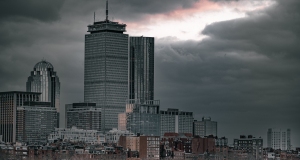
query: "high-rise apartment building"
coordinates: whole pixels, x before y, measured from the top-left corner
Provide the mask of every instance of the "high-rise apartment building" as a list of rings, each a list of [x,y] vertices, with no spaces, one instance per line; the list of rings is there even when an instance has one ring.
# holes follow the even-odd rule
[[[134,99],[142,101],[149,100],[154,100],[154,37],[145,37],[141,36],[143,37],[130,37],[130,41],[129,70],[129,99]]]
[[[17,134],[17,107],[22,106],[23,106],[24,102],[31,101],[35,102],[40,100],[40,97],[41,93],[27,92],[16,91],[12,91],[10,92],[0,92],[0,135],[4,136],[2,137],[4,142],[16,142]]]
[[[151,136],[149,135],[158,136],[160,135],[160,120],[159,109],[160,101],[158,100],[150,100],[141,102],[138,100],[128,100],[126,106],[126,112],[124,113],[119,114],[119,128],[121,129],[125,129],[135,134],[139,134]]]
[[[108,11],[106,8],[106,20],[95,22],[91,25],[88,25],[88,31],[90,34],[85,34],[85,46],[84,91],[84,102],[96,103],[97,107],[101,107],[102,113],[103,130],[108,131],[118,126],[118,114],[125,111],[126,101],[128,97],[128,35],[122,32],[126,32],[126,24],[120,24],[117,22],[110,21],[108,18]]]
[[[40,100],[42,102],[50,102],[52,107],[54,107],[58,110],[56,111],[59,112],[60,100],[60,85],[59,78],[54,70],[54,69],[53,65],[49,62],[42,60],[43,61],[37,63],[34,67],[33,71],[31,71],[31,75],[28,78],[28,80],[26,84],[26,91],[29,92],[36,92],[41,93]]]
[[[193,135],[195,136],[197,135],[202,137],[211,135],[216,136],[217,136],[217,122],[213,121],[212,122],[210,117],[204,117],[203,116],[202,121],[194,121],[193,124]]]
[[[79,129],[90,130],[94,130],[101,131],[101,108],[97,108],[96,105],[96,103],[75,103],[71,104],[67,104],[66,107],[66,118],[67,128],[71,128],[74,126],[75,126]]]
[[[291,129],[283,130],[279,129],[275,129],[269,128],[267,134],[267,143],[268,147],[275,149],[287,150],[291,150]]]
[[[183,133],[193,133],[193,120],[194,120],[193,116],[193,112],[189,112],[179,111],[179,109],[176,109],[168,108],[167,111],[160,111],[161,119],[160,117],[161,123],[161,136],[168,132]]]
[[[51,106],[51,102],[24,102],[23,106],[21,106],[17,107],[17,133],[16,131],[17,137],[17,141],[22,142],[26,142],[29,144],[43,144],[47,143],[47,139],[50,133],[54,131],[57,126],[58,116],[58,114],[55,108]]]

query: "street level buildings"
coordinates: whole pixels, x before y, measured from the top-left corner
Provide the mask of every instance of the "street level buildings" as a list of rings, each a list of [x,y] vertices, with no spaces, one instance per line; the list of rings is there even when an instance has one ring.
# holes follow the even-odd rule
[[[291,150],[291,129],[284,130],[280,129],[275,129],[269,128],[267,134],[267,144],[269,148],[276,149],[287,150]]]
[[[130,41],[129,64],[129,99],[131,99],[140,100],[141,102],[149,100],[154,100],[154,37],[146,37],[140,36],[142,37],[130,37]]]
[[[17,126],[16,124],[17,130],[17,141],[22,142],[26,142],[29,144],[46,144],[48,135],[57,127],[58,118],[58,114],[56,108],[52,107],[50,102],[25,102],[23,106],[21,106],[17,107]]]
[[[178,111],[180,110],[178,109],[168,108],[167,111],[160,111],[160,113],[161,119],[160,117],[161,124],[160,128],[161,128],[160,136],[163,136],[165,132],[166,133],[193,133],[193,120],[194,122],[193,112]]]
[[[35,102],[40,100],[40,97],[41,93],[29,92],[16,91],[12,91],[10,92],[0,92],[0,133],[3,137],[2,138],[4,142],[16,142],[17,138],[17,107],[22,106],[23,106],[24,102],[31,101]]]
[[[193,124],[193,135],[195,136],[197,135],[202,137],[211,135],[216,136],[217,136],[217,122],[213,121],[212,122],[210,117],[204,117],[203,116],[202,121],[194,121]]]
[[[113,128],[117,128],[118,124],[118,114],[125,112],[125,107],[126,99],[128,99],[128,35],[122,32],[126,32],[126,24],[121,24],[117,22],[110,21],[108,18],[108,6],[106,6],[106,20],[95,22],[92,25],[88,25],[88,31],[90,34],[85,34],[85,46],[84,69],[84,102],[96,103],[97,107],[102,108],[102,119],[103,125],[102,129],[105,131],[109,131]]]
[[[102,122],[101,117],[102,113],[102,109],[96,107],[96,103],[75,103],[71,104],[67,104],[66,107],[66,118],[67,128],[71,128],[74,126],[75,126],[79,129],[90,130],[94,130],[101,131],[102,124],[100,123]]]

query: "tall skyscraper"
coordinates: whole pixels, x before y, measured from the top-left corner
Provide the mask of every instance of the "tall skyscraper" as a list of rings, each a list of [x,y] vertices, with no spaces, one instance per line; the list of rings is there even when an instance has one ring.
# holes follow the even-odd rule
[[[57,112],[59,112],[60,100],[60,85],[59,78],[54,70],[54,69],[53,65],[49,62],[42,60],[42,61],[37,63],[34,67],[33,71],[31,71],[31,75],[28,78],[28,80],[26,84],[26,91],[29,92],[36,92],[41,93],[40,100],[42,102],[50,102],[52,107],[56,108]]]
[[[194,121],[193,124],[193,135],[195,136],[197,135],[202,137],[211,135],[216,136],[217,136],[217,122],[213,121],[212,122],[210,117],[204,117],[203,116],[202,121]]]
[[[108,6],[106,3],[106,19],[102,21],[94,22],[93,25],[88,25],[88,31],[90,34],[85,34],[85,47],[84,92],[84,102],[96,103],[97,107],[102,107],[102,122],[104,131],[108,131],[118,126],[118,114],[124,112],[128,95],[128,35],[122,33],[126,31],[126,24],[120,24],[117,22],[110,21],[108,18]]]
[[[154,38],[152,37],[130,37],[130,47],[129,70],[129,99],[133,99],[140,100],[141,102],[149,100],[154,100]]]
[[[16,91],[13,91],[9,92],[0,92],[0,135],[4,136],[2,137],[4,142],[16,142],[17,134],[17,130],[16,125],[17,127],[17,107],[22,106],[23,106],[24,102],[31,101],[39,101],[41,93],[25,92]]]
[[[275,129],[269,128],[267,134],[267,143],[268,147],[275,149],[288,150],[292,149],[291,148],[291,129],[283,130],[279,129]]]

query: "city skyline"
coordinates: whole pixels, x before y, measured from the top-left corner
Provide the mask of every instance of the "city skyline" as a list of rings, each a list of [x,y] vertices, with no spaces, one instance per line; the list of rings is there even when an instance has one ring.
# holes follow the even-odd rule
[[[266,1],[256,4],[248,2],[206,1],[186,1],[184,4],[178,0],[161,8],[158,1],[148,2],[141,4],[133,0],[129,5],[116,0],[110,0],[111,18],[128,25],[126,34],[133,35],[155,36],[155,99],[161,99],[161,110],[171,107],[194,112],[194,118],[199,120],[204,116],[209,116],[218,122],[218,135],[232,138],[242,134],[252,134],[266,139],[268,128],[291,128],[293,147],[300,145],[298,136],[300,132],[299,121],[299,83],[299,57],[296,53],[299,49],[299,32],[295,26],[299,26],[299,2],[295,1],[282,2],[278,1]],[[25,91],[24,82],[32,69],[32,65],[44,58],[55,66],[55,70],[59,73],[61,85],[61,106],[71,103],[83,101],[83,78],[84,36],[87,24],[93,24],[93,12],[96,11],[96,19],[101,20],[105,19],[105,1],[92,1],[88,3],[81,1],[53,1],[52,5],[40,4],[41,11],[33,0],[21,9],[16,6],[1,1],[1,6],[8,6],[9,11],[1,8],[0,19],[1,29],[0,33],[1,65],[0,69],[1,77],[1,91],[21,90]],[[171,20],[183,22],[192,26],[198,25],[186,20],[191,20],[196,13],[195,9],[199,9],[198,14],[209,16],[211,12],[224,13],[225,18],[213,21],[217,23],[199,24],[196,37],[182,36],[179,32],[183,34],[186,30],[170,33],[166,37],[163,29],[159,30],[159,25]],[[230,13],[236,13],[232,16],[221,6],[226,6]],[[243,7],[243,3],[248,3]],[[50,12],[45,12],[46,8]]]

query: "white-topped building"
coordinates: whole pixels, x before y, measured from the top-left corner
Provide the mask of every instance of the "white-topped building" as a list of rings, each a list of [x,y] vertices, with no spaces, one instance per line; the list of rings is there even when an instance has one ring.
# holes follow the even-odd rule
[[[62,139],[63,141],[78,142],[83,142],[89,144],[101,144],[105,142],[105,137],[103,133],[96,130],[88,130],[78,129],[75,127],[71,127],[73,128],[55,128],[55,131],[49,135],[48,140],[51,143],[58,139]]]
[[[267,134],[267,143],[268,147],[275,149],[288,150],[292,149],[291,148],[291,129],[284,130],[280,129],[275,129],[269,128]]]
[[[113,129],[106,133],[105,138],[106,138],[106,142],[109,143],[116,143],[118,142],[121,135],[126,136],[133,136],[135,135],[127,130],[119,130],[115,128],[113,128]]]

